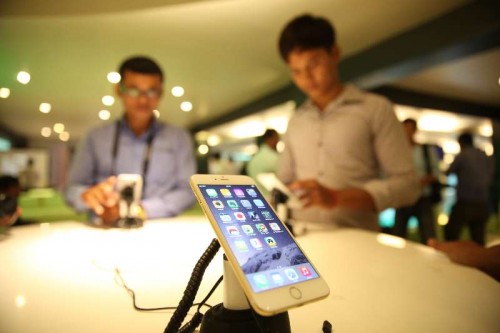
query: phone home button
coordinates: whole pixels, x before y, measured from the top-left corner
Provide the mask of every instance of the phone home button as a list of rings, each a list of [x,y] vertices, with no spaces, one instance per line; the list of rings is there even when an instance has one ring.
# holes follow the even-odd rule
[[[289,290],[290,295],[297,300],[302,298],[302,294],[300,290],[299,289],[295,287],[291,287]]]

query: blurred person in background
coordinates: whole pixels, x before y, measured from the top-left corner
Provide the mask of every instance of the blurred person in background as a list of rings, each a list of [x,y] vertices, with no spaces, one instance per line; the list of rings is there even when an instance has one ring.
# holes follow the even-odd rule
[[[233,161],[231,157],[223,158],[220,152],[216,152],[208,159],[208,169],[210,174],[226,175],[239,174],[240,167],[237,163]]]
[[[6,175],[2,175],[0,178],[0,227],[3,228],[11,226],[18,221],[21,211],[20,207],[18,205],[18,198],[21,192],[21,188],[20,183],[17,177]]]
[[[500,283],[500,244],[499,244],[486,248],[472,241],[462,241],[440,242],[434,239],[429,239],[428,245],[439,251],[445,253],[451,261],[463,265],[476,268],[480,270],[494,278]]]
[[[285,147],[279,158],[278,177],[302,198],[304,208],[291,211],[293,219],[311,222],[318,222],[331,227],[355,227],[379,231],[378,212],[389,207],[398,207],[413,204],[419,196],[418,182],[411,158],[411,150],[390,102],[385,98],[342,83],[338,73],[338,66],[340,59],[340,49],[336,42],[336,35],[332,24],[325,18],[303,15],[295,18],[285,26],[279,39],[279,49],[282,58],[288,66],[293,80],[297,87],[307,95],[308,99],[292,116],[284,139]]]
[[[455,157],[446,174],[456,174],[458,182],[456,192],[457,201],[453,207],[447,224],[445,227],[445,239],[449,241],[458,240],[464,226],[468,226],[471,239],[481,245],[485,245],[485,234],[486,224],[490,214],[489,207],[489,188],[493,180],[494,172],[494,161],[482,151],[474,147],[472,134],[466,132],[459,136],[458,140],[460,147],[460,153]]]
[[[419,188],[414,190],[422,193],[420,197],[416,203],[410,206],[401,207],[396,209],[395,220],[395,224],[393,228],[393,234],[401,237],[406,238],[407,234],[407,228],[409,219],[413,216],[418,219],[418,224],[420,239],[423,244],[427,244],[428,239],[436,237],[435,225],[436,225],[433,209],[433,205],[440,199],[440,193],[434,193],[434,191],[441,191],[440,186],[431,186],[434,184],[439,184],[439,159],[433,146],[427,145],[421,145],[415,142],[415,135],[417,131],[417,122],[413,119],[405,119],[402,124],[407,138],[412,148],[412,153],[413,161],[417,174],[420,178],[420,184]]]
[[[38,172],[36,169],[33,158],[29,158],[26,165],[24,169],[19,172],[18,178],[21,185],[22,190],[28,190],[32,188],[36,187],[38,180]]]
[[[279,133],[273,129],[267,129],[263,135],[259,137],[257,141],[259,148],[258,152],[253,156],[246,166],[246,173],[255,180],[265,195],[270,195],[266,189],[258,180],[257,175],[263,173],[276,173],[277,166],[279,155],[277,151],[277,145],[280,139]]]
[[[96,223],[107,225],[113,225],[119,217],[118,201],[120,196],[115,189],[117,175],[124,173],[142,175],[144,187],[141,203],[143,219],[175,216],[193,204],[194,198],[189,185],[189,178],[195,171],[192,139],[186,130],[158,121],[152,112],[157,108],[163,92],[163,72],[156,62],[147,57],[132,57],[122,63],[119,70],[121,81],[116,86],[116,94],[121,99],[124,109],[123,117],[117,121],[92,129],[82,141],[73,161],[69,176],[69,185],[66,191],[66,200],[78,211],[90,210],[97,216]]]

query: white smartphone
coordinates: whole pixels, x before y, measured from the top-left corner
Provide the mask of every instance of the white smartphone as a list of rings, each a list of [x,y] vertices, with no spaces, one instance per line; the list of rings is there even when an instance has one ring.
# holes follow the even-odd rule
[[[280,191],[288,197],[287,204],[292,209],[296,208],[298,209],[303,208],[303,204],[299,197],[289,189],[286,185],[281,182],[277,176],[273,173],[261,173],[256,176],[258,180],[270,193],[274,188]]]
[[[119,174],[116,185],[116,191],[120,194],[119,207],[119,214],[120,218],[132,217],[136,217],[137,206],[139,206],[141,201],[143,183],[142,176],[138,174]]]
[[[214,175],[193,175],[190,180],[191,186],[202,208],[210,221],[230,263],[253,309],[261,315],[270,316],[304,304],[324,298],[329,295],[329,287],[272,208],[258,189],[257,185],[250,177],[237,175],[226,176]]]

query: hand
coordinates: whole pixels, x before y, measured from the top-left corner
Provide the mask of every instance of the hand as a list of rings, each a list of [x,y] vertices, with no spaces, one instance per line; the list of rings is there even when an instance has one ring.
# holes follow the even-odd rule
[[[334,208],[336,204],[336,191],[325,187],[312,178],[308,180],[301,180],[293,182],[289,186],[290,190],[296,193],[303,203],[305,207],[316,205],[321,206],[327,208]]]
[[[0,217],[0,227],[8,227],[14,224],[17,220],[21,214],[21,208],[19,207],[17,207],[15,212],[13,214]]]
[[[478,258],[480,258],[485,250],[486,249],[474,242],[470,241],[439,242],[434,239],[429,239],[427,243],[430,246],[439,251],[443,252],[454,262],[464,265],[476,267]]]
[[[114,176],[108,178],[104,181],[96,185],[89,188],[82,193],[81,197],[85,204],[97,214],[102,220],[107,225],[114,223],[119,217],[119,211],[118,207],[119,195],[115,190],[117,178]]]

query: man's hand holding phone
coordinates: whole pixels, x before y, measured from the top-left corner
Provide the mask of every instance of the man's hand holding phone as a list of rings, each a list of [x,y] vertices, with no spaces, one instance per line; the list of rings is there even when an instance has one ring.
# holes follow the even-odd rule
[[[321,206],[327,208],[334,208],[336,204],[337,191],[328,188],[322,185],[312,178],[308,180],[302,180],[291,183],[288,187],[291,191],[297,195],[303,204],[303,207],[317,206]]]
[[[100,217],[104,225],[110,225],[116,222],[119,218],[119,210],[118,206],[119,198],[119,193],[116,192],[115,188],[117,181],[117,177],[111,176],[104,181],[93,186],[84,191],[81,196],[82,199],[88,207],[94,211],[96,215]]]
[[[303,207],[318,206],[330,209],[341,207],[349,209],[367,211],[376,211],[376,206],[373,197],[365,190],[361,188],[348,188],[339,190],[330,188],[324,186],[314,179],[308,179],[306,180],[299,180],[292,183],[288,186],[290,190],[297,195],[303,204]]]

